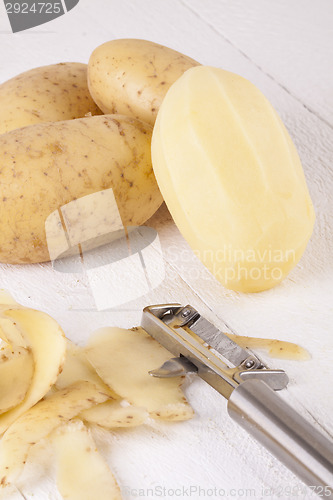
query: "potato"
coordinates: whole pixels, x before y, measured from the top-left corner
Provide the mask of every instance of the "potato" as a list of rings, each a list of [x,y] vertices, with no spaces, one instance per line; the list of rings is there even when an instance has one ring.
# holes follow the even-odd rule
[[[119,113],[129,115],[153,125],[160,105],[170,85],[174,82],[188,69],[199,64],[192,59],[174,50],[152,42],[138,39],[120,39],[110,41],[96,48],[90,58],[88,68],[88,82],[90,93],[99,107],[106,113]]]
[[[105,401],[109,396],[99,391],[95,385],[89,382],[78,382],[64,389],[63,389],[41,401],[25,413],[12,424],[5,433],[0,444],[0,484],[5,484],[16,480],[26,461],[30,448],[39,441],[50,434],[54,429],[65,421],[74,417],[81,411],[94,405]]]
[[[14,407],[23,401],[31,384],[34,370],[34,362],[31,350],[23,347],[15,346],[14,347],[8,346],[5,348],[0,349],[0,414]]]
[[[0,128],[0,135],[14,129],[43,122],[61,121],[83,117],[88,114],[97,115],[102,113],[90,96],[87,84],[87,65],[79,63],[61,63],[32,69],[5,82],[0,85],[0,107],[1,111]]]
[[[121,500],[122,497],[118,486],[114,477],[105,461],[101,456],[96,448],[94,441],[86,427],[78,420],[62,426],[52,433],[51,438],[56,452],[57,468],[57,486],[62,497],[68,500],[87,500],[96,499]]]
[[[169,209],[178,227],[196,254],[218,280],[228,288],[243,292],[257,292],[271,288],[280,282],[298,262],[312,233],[314,222],[314,211],[297,151],[280,118],[269,102],[255,86],[244,78],[224,70],[201,66],[189,70],[169,89],[159,112],[153,134],[152,153],[154,171],[160,188]]]
[[[163,203],[152,169],[150,151],[151,127],[137,120],[122,116],[107,115],[60,122],[34,125],[0,135],[0,158],[1,172],[0,185],[3,195],[0,200],[1,219],[0,224],[0,261],[13,264],[41,262],[56,258],[59,253],[77,245],[86,239],[93,239],[126,226],[142,225]]]
[[[42,312],[24,308],[19,305],[9,305],[1,307],[1,314],[3,318],[11,319],[13,323],[13,327],[18,327],[23,334],[30,347],[33,356],[34,366],[34,370],[31,383],[25,396],[21,403],[8,411],[0,415],[0,435],[4,433],[11,424],[26,411],[28,410],[42,398],[53,384],[62,368],[64,361],[66,346],[66,341],[63,333],[59,325],[49,316]],[[29,377],[29,373],[21,372],[22,378]]]
[[[193,410],[187,402],[180,387],[183,381],[183,377],[178,377],[166,379],[156,378],[149,375],[149,371],[159,367],[170,358],[170,353],[141,328],[135,328],[131,330],[116,328],[104,328],[99,330],[90,338],[86,348],[87,357],[105,383],[111,387],[115,392],[132,404],[139,407],[146,408],[153,418],[169,420],[185,420],[193,417]]]

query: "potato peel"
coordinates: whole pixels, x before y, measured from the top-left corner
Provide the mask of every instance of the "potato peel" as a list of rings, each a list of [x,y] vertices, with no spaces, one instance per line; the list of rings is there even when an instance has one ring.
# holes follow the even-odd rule
[[[54,394],[42,400],[29,410],[13,423],[5,433],[0,444],[0,484],[6,484],[15,480],[21,471],[26,461],[30,447],[45,437],[64,421],[68,420],[74,417],[83,410],[96,404],[104,402],[109,396],[99,391],[95,385],[89,382],[83,381],[61,390]]]
[[[116,328],[104,328],[96,332],[89,341],[86,348],[86,356],[104,382],[123,398],[135,406],[146,408],[153,418],[169,420],[185,420],[193,417],[193,410],[187,402],[180,387],[183,381],[183,377],[164,379],[154,378],[149,375],[149,371],[160,366],[170,358],[170,353],[142,329],[138,327],[131,330]]]
[[[258,338],[245,336],[241,336],[229,333],[225,333],[228,337],[242,347],[250,349],[264,349],[270,357],[291,360],[305,361],[311,359],[310,353],[304,348],[294,343],[273,339]]]
[[[23,347],[8,347],[0,350],[0,415],[19,404],[24,400],[31,383],[34,371],[34,362],[31,350]]]
[[[0,399],[0,433],[4,433],[0,445],[0,498],[5,498],[14,487],[31,451],[39,449],[33,446],[45,438],[51,438],[56,454],[58,468],[57,483],[61,495],[70,500],[90,500],[96,498],[121,499],[121,493],[116,481],[103,458],[98,452],[89,430],[84,424],[101,426],[106,429],[133,427],[144,424],[149,416],[168,420],[184,420],[193,417],[193,410],[187,402],[180,388],[184,377],[163,380],[150,377],[148,371],[164,363],[170,356],[169,352],[148,335],[141,327],[127,330],[116,328],[107,328],[96,333],[84,350],[66,339],[59,325],[45,313],[26,308],[16,303],[8,296],[3,296],[4,303],[0,305]]]
[[[99,389],[108,394],[111,399],[119,399],[119,396],[110,389],[97,374],[95,370],[87,359],[84,350],[67,339],[66,358],[62,371],[55,383],[55,387],[58,389],[62,389],[78,381],[88,381],[94,383]]]
[[[4,289],[0,289],[0,304],[3,305],[17,305],[17,303],[16,301],[8,291]]]
[[[0,337],[3,341],[6,344],[10,347],[16,346],[25,347],[29,347],[29,342],[25,337],[22,331],[13,319],[7,318],[0,316]],[[8,309],[7,305],[4,310]]]
[[[55,320],[46,314],[42,312],[17,306],[9,308],[1,313],[3,316],[14,320],[20,328],[30,345],[34,360],[34,364],[35,368],[31,384],[23,401],[12,409],[0,415],[0,434],[3,434],[6,430],[16,419],[40,400],[48,391],[55,381],[61,370],[65,359],[66,345],[66,340],[63,331]]]
[[[149,415],[146,409],[133,406],[122,406],[121,401],[107,401],[83,411],[79,415],[79,417],[86,422],[90,424],[95,424],[108,429],[127,427],[133,427],[141,425],[146,421]]]
[[[53,432],[51,438],[56,452],[57,462],[57,486],[62,496],[68,500],[87,500],[96,499],[121,500],[121,493],[116,481],[107,464],[96,448],[96,446],[89,432],[82,422],[78,420],[60,427],[57,431]]]

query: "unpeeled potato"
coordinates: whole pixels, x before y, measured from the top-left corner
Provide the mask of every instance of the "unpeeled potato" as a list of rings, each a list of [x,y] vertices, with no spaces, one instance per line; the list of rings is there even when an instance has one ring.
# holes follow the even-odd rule
[[[112,232],[120,230],[125,226],[141,225],[152,216],[163,202],[152,170],[150,148],[152,130],[150,126],[132,118],[118,115],[106,115],[59,122],[34,125],[0,135],[0,189],[3,194],[0,199],[0,261],[13,264],[40,262],[52,260],[70,248]]]
[[[87,65],[79,63],[61,63],[32,69],[16,76],[0,85],[0,107],[1,111],[0,122],[0,135],[14,129],[38,123],[67,120],[83,117],[88,114],[96,115],[101,114],[101,110],[97,107],[89,93],[87,82]]]
[[[169,87],[188,69],[199,64],[193,59],[163,45],[140,39],[120,39],[110,41],[96,48],[90,58],[88,68],[88,76],[89,90],[97,105],[106,113],[117,113],[129,115],[153,125],[160,105]]]

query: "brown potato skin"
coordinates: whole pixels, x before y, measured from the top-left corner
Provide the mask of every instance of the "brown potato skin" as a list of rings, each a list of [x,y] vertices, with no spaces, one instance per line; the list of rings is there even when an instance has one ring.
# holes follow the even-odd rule
[[[194,60],[170,48],[149,41],[138,39],[118,39],[107,42],[96,48],[90,58],[88,66],[88,84],[90,92],[96,103],[105,113],[117,113],[129,115],[146,122],[153,126],[157,115],[158,110],[168,89],[185,71],[200,64]]]
[[[126,226],[141,225],[153,215],[163,201],[152,170],[150,151],[151,137],[152,130],[150,126],[132,118],[118,115],[105,115],[61,122],[40,124],[15,130],[0,137],[0,261],[13,264],[42,262],[50,260],[45,233],[45,222],[49,215],[68,203],[89,194],[112,188],[114,192],[122,222]]]
[[[16,76],[0,85],[0,134],[6,133],[17,128],[45,122],[60,121],[85,117],[87,114],[96,115],[102,114],[90,95],[87,83],[87,65],[80,63],[60,63],[47,66],[35,68]]]

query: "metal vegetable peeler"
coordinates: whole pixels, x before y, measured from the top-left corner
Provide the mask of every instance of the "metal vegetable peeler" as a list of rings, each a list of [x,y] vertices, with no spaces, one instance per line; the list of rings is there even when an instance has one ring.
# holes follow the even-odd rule
[[[179,304],[150,305],[144,309],[141,324],[145,331],[172,353],[175,357],[166,362],[163,366],[150,372],[152,376],[164,378],[179,376],[191,372],[195,372],[228,400],[228,413],[238,424],[246,430],[317,493],[326,498],[333,498],[333,444],[274,392],[286,387],[288,383],[288,375],[282,370],[273,370],[264,365],[258,357],[235,343],[202,316],[190,304],[184,307]]]

